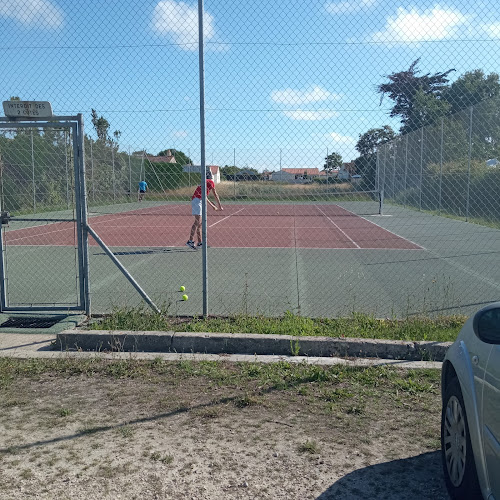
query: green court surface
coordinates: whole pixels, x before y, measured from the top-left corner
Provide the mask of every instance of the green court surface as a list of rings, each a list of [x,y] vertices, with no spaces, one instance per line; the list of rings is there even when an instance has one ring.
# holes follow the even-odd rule
[[[500,250],[500,231],[470,223],[389,206],[383,216],[368,216],[364,218],[400,237],[419,245],[421,249],[303,248],[239,248],[236,243],[234,247],[208,247],[208,311],[210,315],[255,314],[278,316],[288,311],[311,317],[345,316],[355,312],[362,312],[381,317],[402,317],[419,314],[440,315],[469,314],[481,306],[500,299],[500,269],[497,263]],[[111,250],[149,296],[161,309],[172,315],[199,315],[203,312],[202,289],[202,251],[195,252],[184,246],[164,247],[116,247]],[[8,304],[13,306],[34,303],[74,304],[78,295],[75,249],[67,246],[7,245]],[[106,313],[113,309],[145,304],[140,296],[100,247],[90,246],[90,280],[92,313]],[[180,285],[185,285],[189,301],[181,301]]]

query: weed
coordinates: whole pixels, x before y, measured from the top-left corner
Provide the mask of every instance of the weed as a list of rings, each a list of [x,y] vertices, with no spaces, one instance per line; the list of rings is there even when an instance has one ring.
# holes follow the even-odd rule
[[[23,469],[20,474],[19,474],[21,478],[26,480],[31,479],[34,475],[34,473],[29,469]]]
[[[116,310],[98,322],[93,323],[90,327],[94,329],[117,330],[149,330],[207,332],[272,334],[289,335],[294,337],[311,336],[347,337],[423,341],[454,341],[467,317],[458,315],[440,317],[432,319],[424,316],[409,316],[404,319],[387,318],[378,319],[370,315],[353,311],[348,317],[332,318],[306,318],[288,311],[281,317],[250,316],[246,314],[223,317],[191,318],[181,320],[176,316],[159,315],[143,308]],[[291,352],[298,355],[298,344],[291,343]]]
[[[318,444],[314,441],[310,441],[308,440],[299,445],[298,448],[299,453],[319,454],[319,448]]]
[[[131,438],[134,434],[134,430],[131,426],[125,425],[126,426],[119,427],[117,430],[118,434],[123,437],[126,438]]]
[[[72,414],[73,412],[73,410],[66,408],[61,408],[57,410],[57,415],[61,417],[66,417]]]

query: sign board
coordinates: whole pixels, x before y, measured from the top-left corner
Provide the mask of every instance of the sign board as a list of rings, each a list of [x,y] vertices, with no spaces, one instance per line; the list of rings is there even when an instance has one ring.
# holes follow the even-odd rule
[[[3,101],[3,108],[6,117],[13,118],[48,118],[52,117],[52,108],[50,102],[42,101]]]

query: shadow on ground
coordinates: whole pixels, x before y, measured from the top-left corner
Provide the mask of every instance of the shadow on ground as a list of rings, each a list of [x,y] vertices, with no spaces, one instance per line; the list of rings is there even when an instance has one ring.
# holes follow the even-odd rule
[[[343,477],[334,483],[315,500],[352,499],[382,499],[387,500],[420,499],[445,500],[449,498],[447,494],[442,472],[441,460],[439,451],[435,451],[408,458],[378,464],[359,469]]]

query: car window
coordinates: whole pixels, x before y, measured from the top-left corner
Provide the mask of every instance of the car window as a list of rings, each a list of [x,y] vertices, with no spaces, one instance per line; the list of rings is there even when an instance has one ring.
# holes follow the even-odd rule
[[[500,308],[494,308],[486,311],[482,312],[479,318],[477,324],[477,334],[482,341],[492,344],[500,344]]]

